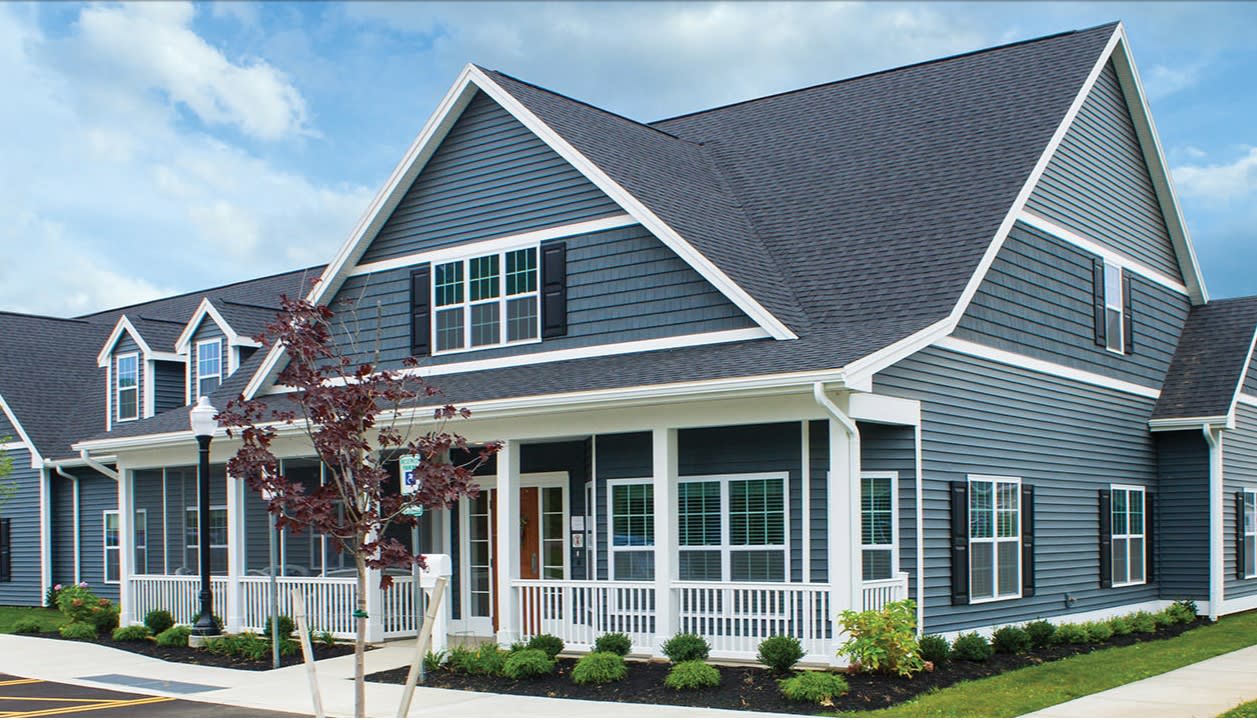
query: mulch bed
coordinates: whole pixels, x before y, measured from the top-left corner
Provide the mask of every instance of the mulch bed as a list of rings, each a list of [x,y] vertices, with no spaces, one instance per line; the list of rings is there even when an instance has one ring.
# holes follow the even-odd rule
[[[70,642],[89,642],[168,661],[188,664],[246,670],[263,671],[272,669],[272,663],[269,656],[263,660],[258,661],[215,654],[202,649],[183,647],[161,647],[150,641],[119,641],[103,636],[94,640],[83,640]],[[315,659],[320,660],[353,654],[353,645],[342,643],[330,646],[315,641],[313,649]],[[281,657],[281,666],[297,665],[303,662],[302,654],[298,653]],[[53,639],[64,640],[58,633],[40,633],[39,636]]]
[[[589,700],[688,706],[779,713],[812,714],[827,710],[850,711],[881,709],[900,703],[927,691],[1096,650],[1173,637],[1198,625],[1200,621],[1147,633],[1115,637],[1105,644],[1057,646],[1022,655],[995,655],[983,663],[960,660],[951,661],[932,672],[921,672],[910,678],[872,674],[856,674],[847,676],[851,691],[836,700],[832,708],[789,701],[782,696],[777,687],[778,676],[765,668],[745,666],[721,666],[721,684],[716,688],[675,692],[662,685],[670,667],[667,663],[630,661],[627,676],[623,681],[600,686],[584,686],[573,683],[569,676],[577,660],[560,657],[554,674],[540,678],[516,681],[501,677],[467,675],[442,669],[428,674],[425,686],[472,691]],[[404,684],[408,668],[403,667],[368,675],[367,681]]]

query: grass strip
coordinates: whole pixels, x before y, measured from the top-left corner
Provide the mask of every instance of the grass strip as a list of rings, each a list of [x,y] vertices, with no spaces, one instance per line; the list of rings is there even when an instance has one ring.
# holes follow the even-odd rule
[[[1096,651],[973,681],[968,681],[927,693],[900,704],[877,711],[842,713],[842,717],[1014,717],[1146,678],[1233,651],[1257,644],[1257,611],[1222,618],[1217,623],[1193,629],[1173,638]],[[1250,703],[1231,712],[1247,708],[1251,712],[1254,704]]]
[[[33,607],[0,606],[0,633],[11,633],[14,625],[20,620],[30,618],[39,622],[43,631],[48,632],[55,632],[58,627],[66,622],[65,616],[59,611],[51,608]]]
[[[1235,718],[1257,718],[1257,699],[1240,705],[1222,714],[1218,717]]]

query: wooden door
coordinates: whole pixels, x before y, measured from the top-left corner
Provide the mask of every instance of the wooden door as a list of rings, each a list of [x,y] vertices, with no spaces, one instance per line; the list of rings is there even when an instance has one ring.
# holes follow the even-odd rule
[[[519,491],[520,533],[520,554],[519,563],[521,579],[539,579],[541,575],[540,537],[541,529],[541,517],[539,509],[539,489],[535,487],[521,487]]]

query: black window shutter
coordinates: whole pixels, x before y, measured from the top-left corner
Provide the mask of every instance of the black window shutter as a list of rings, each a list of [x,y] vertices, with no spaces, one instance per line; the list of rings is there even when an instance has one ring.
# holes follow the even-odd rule
[[[1131,274],[1126,270],[1122,270],[1122,277],[1123,299],[1123,318],[1124,352],[1131,355],[1134,351],[1133,324],[1131,282]]]
[[[542,325],[541,334],[542,338],[560,337],[567,334],[566,251],[566,242],[545,242],[541,246],[541,309]]]
[[[416,357],[431,355],[431,265],[423,265],[411,271],[411,354]]]
[[[951,482],[950,499],[951,529],[951,571],[952,605],[969,604],[969,565],[968,542],[968,483],[961,481]]]
[[[1145,492],[1144,509],[1144,536],[1145,558],[1145,579],[1149,582],[1154,581],[1156,574],[1155,561],[1156,539],[1155,535],[1156,521],[1155,493]]]
[[[1021,490],[1021,548],[1022,570],[1022,597],[1032,597],[1035,593],[1034,523],[1034,486],[1023,484]]]
[[[0,581],[12,581],[12,567],[11,560],[12,556],[11,533],[11,519],[0,519]]]
[[[1236,579],[1244,579],[1246,575],[1247,559],[1245,555],[1244,508],[1244,492],[1235,492],[1236,507],[1235,514],[1235,522],[1236,532],[1235,536],[1236,546]]]
[[[1103,489],[1099,491],[1099,585],[1103,588],[1108,588],[1112,586],[1112,559],[1111,555],[1112,531],[1111,490]]]
[[[1094,338],[1097,345],[1106,347],[1106,320],[1104,262],[1101,258],[1093,258],[1093,295],[1094,317]]]

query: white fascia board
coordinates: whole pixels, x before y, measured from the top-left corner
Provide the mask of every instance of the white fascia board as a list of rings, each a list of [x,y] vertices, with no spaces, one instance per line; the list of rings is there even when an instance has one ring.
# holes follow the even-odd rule
[[[176,342],[176,353],[180,356],[187,355],[190,350],[191,341],[197,329],[206,316],[210,317],[213,321],[226,336],[228,345],[233,346],[261,347],[261,344],[252,339],[239,335],[223,317],[209,298],[204,298]]]
[[[1224,426],[1228,424],[1228,416],[1209,416],[1154,419],[1148,421],[1149,429],[1154,432],[1162,432],[1186,430],[1198,430],[1207,426]]]
[[[125,315],[121,315],[97,357],[98,367],[109,367],[110,359],[114,347],[124,332],[128,333],[137,344],[146,358],[154,354],[151,348]]]
[[[1254,354],[1257,350],[1257,329],[1255,329],[1254,336],[1250,343],[1247,355],[1237,383],[1228,414],[1230,418],[1234,419],[1237,404],[1243,395],[1243,389],[1250,371]]]
[[[921,422],[921,404],[919,400],[865,393],[851,393],[848,398],[848,415],[855,420],[906,426],[919,426]]]
[[[143,391],[143,399],[142,418],[152,417],[155,413],[155,375],[156,365],[153,360],[145,360],[143,364],[144,372]]]
[[[1195,305],[1205,304],[1209,297],[1199,263],[1164,154],[1138,71],[1130,51],[1124,24],[1119,23],[1116,33],[1120,40],[1117,50],[1112,53],[1112,58],[1143,153],[1155,191],[1175,249],[1181,272]]]
[[[1089,253],[1100,257],[1108,264],[1117,265],[1161,286],[1183,295],[1193,296],[1187,286],[1140,261],[1106,247],[1097,242],[1063,226],[1028,210],[1022,210],[1017,219],[1026,224]]]
[[[850,363],[843,368],[847,376],[847,387],[871,393],[871,378],[878,372],[929,346],[952,331],[953,325],[950,316],[934,323],[911,335],[873,353]]]
[[[20,445],[26,449],[30,454],[31,458],[31,469],[39,469],[42,465],[42,459],[35,445],[28,434],[23,427],[16,414],[1,394],[0,396],[0,410],[8,420],[17,433],[20,440]]]

